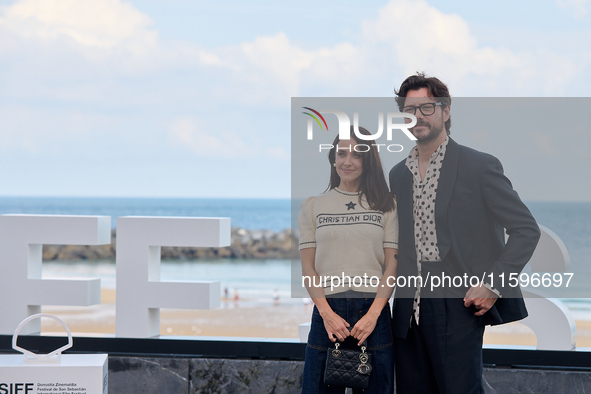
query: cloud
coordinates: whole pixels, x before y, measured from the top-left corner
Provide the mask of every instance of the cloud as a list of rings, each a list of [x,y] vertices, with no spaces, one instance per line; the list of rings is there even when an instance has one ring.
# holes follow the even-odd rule
[[[4,9],[3,15],[0,19],[0,28],[26,38],[38,39],[47,41],[64,39],[85,47],[104,50],[124,49],[137,54],[146,53],[155,43],[157,39],[157,32],[148,29],[152,22],[148,16],[138,11],[130,5],[116,0],[46,0],[42,1],[32,0],[22,0]]]
[[[267,36],[260,36],[253,40],[236,45],[210,49],[200,55],[201,62],[225,70],[223,76],[224,82],[215,87],[215,97],[221,101],[235,101],[243,105],[272,107],[287,106],[289,97],[310,95],[363,96],[378,91],[390,94],[392,90],[387,84],[389,79],[398,79],[397,83],[415,71],[422,70],[438,76],[452,87],[454,95],[487,96],[561,95],[567,92],[567,86],[583,73],[589,62],[558,55],[541,47],[527,48],[517,51],[500,46],[481,45],[471,31],[468,23],[458,15],[444,13],[422,0],[393,0],[377,11],[376,17],[362,22],[362,35],[349,42],[345,41],[329,46],[303,47],[282,32]]]
[[[206,48],[203,43],[173,40],[162,40],[149,17],[129,4],[118,0],[20,0],[14,4],[0,9],[0,57],[12,66],[13,79],[33,80],[38,77],[43,80],[32,90],[42,90],[46,81],[64,77],[96,80],[104,78],[110,80],[114,77],[132,78],[186,72],[189,78],[199,84],[201,97],[210,94],[218,100],[253,105],[268,103],[288,107],[289,97],[299,95],[305,71],[311,71],[315,83],[327,84],[336,75],[347,75],[357,62],[353,62],[357,49],[346,43],[330,48],[303,49],[295,44],[282,32],[229,46]],[[54,96],[64,89],[62,85],[53,87],[53,92],[46,93]],[[40,64],[44,64],[41,71],[35,70]],[[212,75],[220,82],[212,83]],[[102,83],[95,88],[105,88]],[[278,102],[277,97],[287,98]]]
[[[59,65],[71,64],[73,69],[79,70],[73,75],[82,74],[91,77],[99,75],[134,77],[192,67],[217,65],[224,66],[216,54],[205,50],[201,45],[191,42],[163,41],[154,27],[154,22],[146,15],[129,4],[119,0],[20,0],[14,4],[0,9],[0,56],[4,55],[14,62],[20,60],[29,62],[28,53],[35,53],[42,56],[46,65],[45,72],[59,74]]]
[[[261,153],[280,160],[288,156],[278,146],[280,142],[267,140],[280,121],[269,128],[268,118],[289,107],[291,96],[348,96],[391,95],[393,87],[411,73],[424,70],[441,78],[450,86],[453,95],[491,95],[516,96],[565,94],[574,80],[583,75],[591,59],[581,62],[573,57],[557,56],[552,49],[535,48],[519,51],[479,43],[466,20],[457,15],[442,12],[422,0],[393,0],[377,11],[375,17],[362,22],[362,34],[332,45],[302,43],[282,31],[219,47],[206,47],[202,42],[162,39],[150,18],[130,4],[119,0],[21,0],[0,10],[0,83],[8,100],[29,101],[34,103],[51,102],[61,114],[49,118],[43,125],[58,131],[63,124],[78,124],[81,131],[87,126],[74,121],[74,112],[82,106],[86,113],[107,117],[112,125],[123,116],[130,126],[140,111],[151,112],[141,116],[152,129],[152,133],[200,154],[243,155],[260,144],[229,131],[233,126],[225,123],[226,130],[217,126],[229,107],[235,112],[234,126],[247,119],[250,127],[265,124],[258,132],[262,140]],[[44,131],[41,127],[27,126],[31,142]],[[199,117],[183,117],[178,114],[199,113]]]
[[[274,36],[258,37],[252,42],[245,42],[240,45],[240,50],[245,56],[248,62],[267,75],[284,85],[285,89],[289,91],[297,91],[299,84],[299,73],[304,69],[309,68],[314,60],[314,56],[312,52],[305,51],[292,45],[284,33],[279,33]]]
[[[284,160],[289,160],[291,157],[290,153],[288,153],[284,147],[276,147],[274,148],[268,148],[266,151],[267,155],[272,158]]]
[[[249,157],[254,155],[258,149],[252,147],[240,137],[237,133],[224,131],[220,131],[215,127],[208,126],[207,123],[195,117],[181,117],[174,120],[169,128],[169,140],[172,146],[179,147],[184,147],[202,156],[237,158]]]
[[[178,117],[171,123],[168,129],[168,141],[172,147],[188,149],[200,156],[215,157],[238,158],[242,159],[247,158],[252,158],[259,156],[285,161],[290,159],[290,154],[283,146],[265,147],[261,144],[261,140],[257,138],[244,139],[240,134],[222,129],[217,126],[211,126],[207,120],[202,119],[192,116]]]
[[[306,94],[318,89],[327,88],[335,95],[346,91],[363,72],[365,64],[361,55],[361,49],[349,43],[342,43],[329,47],[303,48],[289,39],[285,33],[280,32],[270,36],[260,36],[251,41],[243,42],[237,45],[209,49],[209,53],[216,56],[217,62],[211,65],[220,66],[218,70],[224,69],[224,83],[215,88],[216,97],[224,101],[235,101],[243,105],[288,108],[290,97]]]
[[[382,63],[397,66],[402,79],[417,71],[424,71],[445,81],[452,88],[452,95],[485,96],[497,96],[560,95],[566,93],[568,85],[577,79],[589,62],[583,63],[573,55],[572,57],[559,56],[551,50],[546,50],[542,42],[538,47],[525,47],[519,50],[511,50],[498,44],[494,46],[480,44],[471,31],[468,22],[459,16],[440,11],[423,0],[393,0],[379,10],[376,18],[363,21],[363,39],[375,47],[372,52],[382,51]]]
[[[106,134],[105,130],[113,127],[112,120],[103,115],[76,110],[64,109],[60,111],[56,111],[50,108],[32,108],[27,106],[11,105],[0,106],[0,149],[13,153],[20,150],[30,153],[50,152],[54,153],[68,151],[71,146],[98,136],[102,136]]]
[[[359,76],[363,71],[361,49],[349,43],[341,43],[331,47],[322,47],[312,50],[306,50],[293,44],[283,32],[274,36],[258,37],[252,42],[241,43],[240,49],[245,54],[248,61],[255,67],[282,84],[287,92],[294,96],[300,93],[303,81],[307,77],[313,78],[314,83],[324,85],[338,85],[349,79],[346,77]]]
[[[573,10],[576,19],[582,19],[586,16],[587,12],[587,6],[588,0],[556,0],[556,3],[560,6],[564,8],[569,8]]]
[[[515,55],[506,50],[480,46],[476,38],[472,36],[467,22],[458,15],[446,14],[429,5],[424,1],[392,1],[378,11],[377,19],[363,21],[363,32],[365,40],[375,42],[389,48],[389,60],[398,64],[403,74],[408,75],[418,70],[426,70],[445,76],[449,80],[457,80],[469,74],[484,75],[497,75],[505,68],[520,65]]]
[[[230,103],[249,106],[288,107],[291,96],[319,95],[352,96],[392,93],[391,81],[398,83],[408,75],[418,70],[424,70],[445,80],[457,95],[551,95],[564,94],[566,86],[583,73],[591,58],[583,62],[534,48],[519,52],[500,47],[482,46],[471,32],[468,23],[458,15],[444,13],[422,0],[393,0],[377,11],[375,18],[362,21],[362,35],[333,45],[303,45],[281,32],[226,46],[205,48],[204,43],[162,39],[148,16],[127,3],[117,0],[22,0],[2,10],[0,17],[0,54],[10,52],[4,59],[16,76],[31,81],[31,90],[44,91],[48,79],[77,77],[83,80],[102,80],[97,84],[78,84],[83,87],[70,90],[74,97],[90,87],[106,97],[121,85],[116,83],[111,86],[113,78],[127,78],[127,84],[142,76],[163,79],[161,90],[167,90],[166,83],[178,83],[177,94],[195,101]],[[62,84],[48,88],[44,95],[55,97],[62,96],[66,87]],[[40,57],[44,66],[40,72],[31,70],[36,63],[33,57]],[[182,72],[187,82],[177,82]],[[137,95],[126,100],[145,100]]]

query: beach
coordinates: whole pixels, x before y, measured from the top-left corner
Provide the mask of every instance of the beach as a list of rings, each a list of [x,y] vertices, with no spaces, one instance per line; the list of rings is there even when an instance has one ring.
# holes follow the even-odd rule
[[[212,310],[196,310],[162,309],[160,315],[160,335],[189,335],[212,336],[247,337],[298,338],[298,325],[309,321],[312,310],[312,305],[304,305],[299,299],[279,300],[276,304],[271,297],[267,301],[255,300],[246,298],[237,300],[231,299],[222,299],[220,307]],[[56,315],[66,322],[73,334],[83,336],[87,333],[94,334],[115,334],[115,309],[116,291],[111,289],[102,289],[101,294],[101,304],[87,307],[70,307],[44,306],[41,311]],[[59,324],[47,319],[42,321],[42,332],[59,332],[63,330]]]
[[[281,338],[298,339],[298,325],[309,322],[312,311],[312,304],[304,304],[301,299],[257,300],[247,298],[236,301],[231,298],[221,300],[221,307],[210,310],[191,310],[165,309],[161,310],[160,334],[164,336],[204,336],[237,337]],[[47,306],[42,308],[43,312],[54,314],[63,319],[75,336],[93,336],[99,334],[113,335],[115,331],[115,309],[116,291],[111,289],[102,289],[101,294],[101,304],[88,307],[65,307]],[[499,326],[486,328],[484,345],[536,346],[536,338],[532,331],[522,323],[512,323]],[[576,320],[577,332],[576,347],[591,347],[591,321]],[[42,322],[42,332],[47,333],[57,333],[63,331],[60,324],[45,318]]]

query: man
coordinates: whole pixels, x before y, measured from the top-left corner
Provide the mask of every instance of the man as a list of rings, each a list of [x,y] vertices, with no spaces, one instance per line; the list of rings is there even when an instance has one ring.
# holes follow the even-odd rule
[[[390,178],[392,192],[396,195],[399,220],[399,251],[397,276],[408,279],[420,275],[425,281],[426,287],[412,285],[398,288],[393,313],[396,361],[397,393],[483,393],[482,376],[482,344],[485,325],[505,323],[525,318],[527,313],[519,288],[500,287],[500,275],[520,272],[533,253],[541,234],[536,222],[505,176],[500,162],[493,156],[459,145],[449,137],[451,124],[450,111],[451,99],[447,87],[438,79],[420,73],[406,79],[397,92],[400,111],[415,114],[418,123],[411,130],[417,141],[409,156],[391,169]],[[458,287],[447,283],[445,288],[430,289],[431,279],[444,276],[484,278],[484,283],[479,280]],[[509,236],[505,244],[503,227]]]

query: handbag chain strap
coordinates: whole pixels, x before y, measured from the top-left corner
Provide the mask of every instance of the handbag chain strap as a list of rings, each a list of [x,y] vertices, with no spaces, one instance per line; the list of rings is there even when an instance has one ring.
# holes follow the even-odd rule
[[[362,351],[359,356],[359,359],[361,363],[358,367],[357,370],[360,374],[366,374],[370,373],[371,369],[371,368],[367,363],[369,358],[367,353],[366,352],[366,346],[362,346],[361,349]]]
[[[332,350],[332,353],[333,357],[339,357],[341,353],[341,351],[339,349],[340,344],[341,343],[337,342],[335,344],[335,349]]]

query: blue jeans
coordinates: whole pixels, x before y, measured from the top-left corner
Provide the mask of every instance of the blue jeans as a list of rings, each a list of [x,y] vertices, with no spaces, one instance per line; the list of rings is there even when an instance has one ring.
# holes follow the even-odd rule
[[[372,369],[369,387],[365,391],[353,390],[354,393],[374,393],[378,394],[393,393],[394,389],[394,369],[393,340],[390,322],[391,316],[389,304],[386,304],[379,317],[375,328],[367,340],[368,351],[372,356]],[[302,387],[302,394],[344,393],[345,387],[324,386],[324,373],[327,353],[327,349],[335,346],[329,339],[323,321],[316,307],[314,307],[306,351]],[[365,315],[373,302],[373,298],[326,298],[333,311],[343,318],[353,327],[361,317]]]

